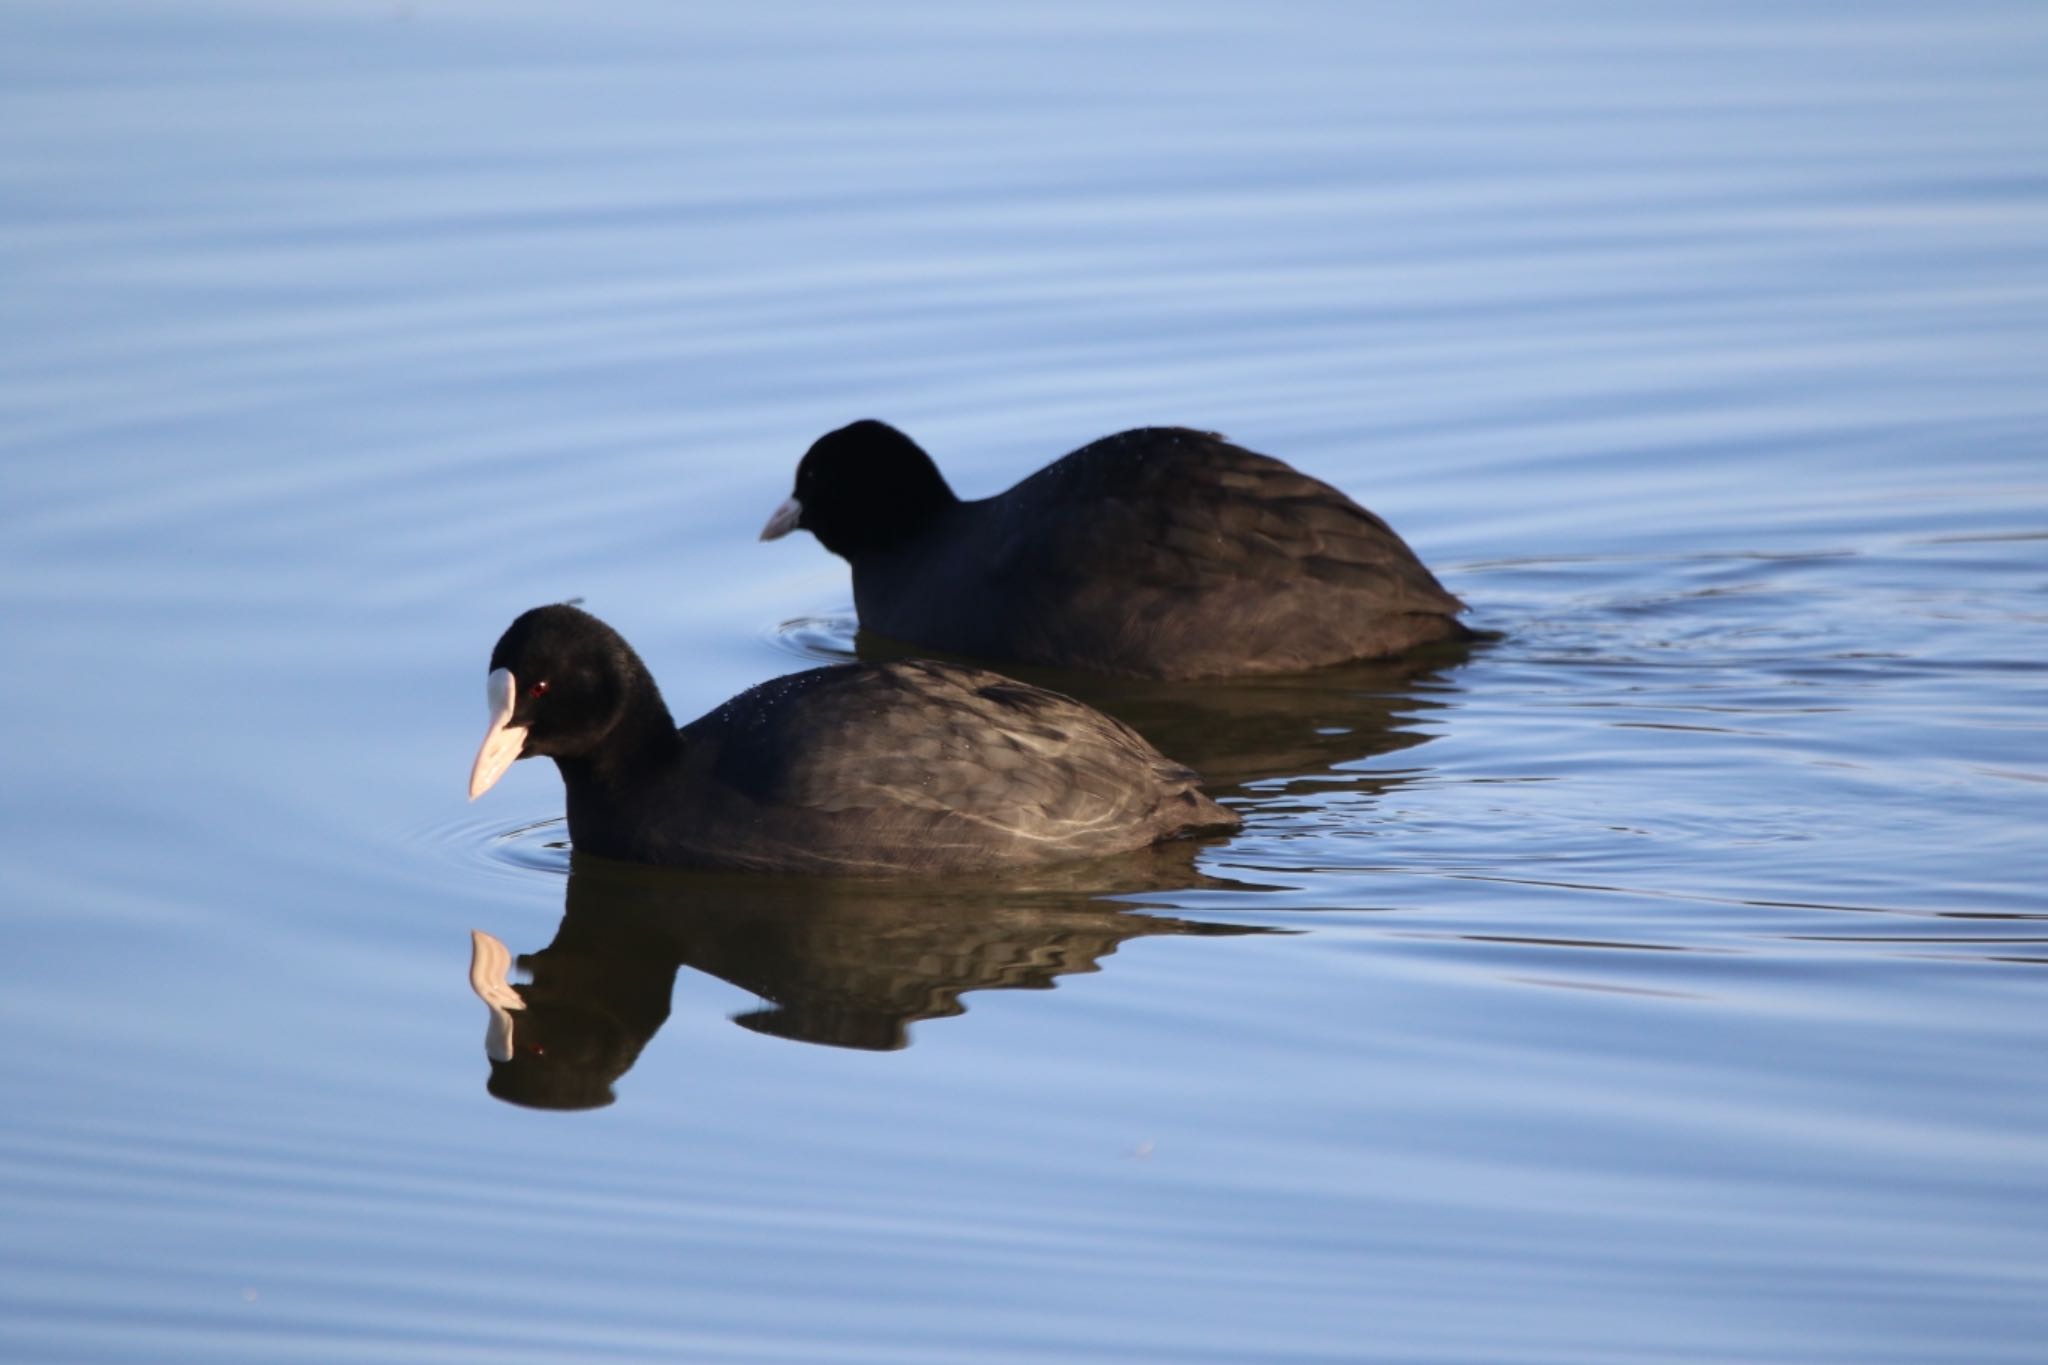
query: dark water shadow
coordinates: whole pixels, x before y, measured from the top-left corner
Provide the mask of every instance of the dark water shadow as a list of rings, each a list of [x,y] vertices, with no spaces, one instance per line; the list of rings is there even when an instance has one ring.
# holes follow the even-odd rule
[[[1299,674],[1167,682],[1005,664],[998,671],[1077,698],[1129,724],[1167,756],[1200,771],[1209,790],[1219,791],[1277,778],[1315,775],[1348,763],[1420,745],[1432,736],[1421,725],[1431,714],[1448,710],[1455,688],[1451,675],[1497,636],[1435,644],[1390,660],[1338,665]],[[854,652],[864,661],[933,654],[916,649],[862,630],[853,639]]]
[[[507,984],[512,955],[496,937],[477,932],[470,983],[491,1009],[489,1093],[517,1105],[582,1110],[612,1103],[613,1087],[668,1017],[677,970],[687,965],[760,996],[767,1004],[733,1017],[751,1031],[799,1042],[871,1051],[908,1047],[911,1023],[965,1013],[961,995],[980,989],[1050,989],[1061,975],[1092,972],[1127,939],[1164,935],[1237,936],[1274,930],[1153,915],[1106,896],[1226,885],[1256,890],[1205,875],[1194,867],[1196,845],[1180,842],[1107,862],[1078,864],[1005,881],[885,883],[682,873],[576,857],[567,884],[565,914],[551,944],[515,959],[530,981]]]

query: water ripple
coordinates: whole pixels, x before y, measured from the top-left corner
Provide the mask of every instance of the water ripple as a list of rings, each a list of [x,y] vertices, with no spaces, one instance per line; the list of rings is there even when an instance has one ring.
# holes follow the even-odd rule
[[[858,631],[858,620],[851,612],[802,616],[786,620],[766,633],[765,637],[771,644],[812,664],[832,664],[850,662],[859,658],[855,642]]]
[[[571,847],[567,834],[565,817],[557,816],[510,826],[473,815],[421,830],[410,841],[465,865],[519,876],[535,872],[564,875],[569,872]]]

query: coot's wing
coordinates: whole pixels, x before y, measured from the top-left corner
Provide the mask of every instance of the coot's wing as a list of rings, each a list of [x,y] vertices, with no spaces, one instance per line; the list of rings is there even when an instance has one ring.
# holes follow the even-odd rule
[[[1217,435],[1181,428],[1144,428],[1095,441],[1029,478],[988,505],[994,573],[999,581],[1044,583],[1061,579],[1197,592],[1247,583],[1321,581],[1366,595],[1368,607],[1389,612],[1457,613],[1463,608],[1384,521],[1335,489],[1275,459],[1240,448]]]
[[[840,665],[774,681],[735,698],[706,721],[721,718],[716,776],[758,801],[822,812],[907,811],[947,814],[986,830],[990,841],[1026,840],[1084,852],[1099,839],[1130,847],[1134,832],[1229,824],[1235,819],[1195,790],[1196,774],[1165,758],[1128,727],[1069,698],[966,666],[913,659],[882,664]]]

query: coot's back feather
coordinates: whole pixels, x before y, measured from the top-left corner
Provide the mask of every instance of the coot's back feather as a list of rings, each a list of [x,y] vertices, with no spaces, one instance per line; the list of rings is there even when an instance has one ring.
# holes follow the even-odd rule
[[[1283,585],[1303,576],[1366,593],[1380,610],[1456,613],[1465,606],[1433,577],[1384,521],[1340,492],[1278,460],[1238,447],[1217,434],[1174,426],[1131,430],[1096,441],[1019,483],[995,502],[1004,534],[992,555],[1000,574],[1125,571],[1131,584],[1202,591],[1250,580]]]

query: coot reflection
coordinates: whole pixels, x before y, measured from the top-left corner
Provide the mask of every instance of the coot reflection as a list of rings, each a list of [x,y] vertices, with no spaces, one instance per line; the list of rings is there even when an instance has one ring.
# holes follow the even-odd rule
[[[577,858],[568,879],[565,915],[550,945],[516,959],[531,980],[507,985],[511,954],[491,935],[477,933],[471,985],[491,1009],[488,1091],[502,1100],[539,1109],[588,1109],[613,1103],[613,1087],[669,1015],[677,968],[690,966],[761,996],[766,1005],[734,1017],[741,1027],[794,1041],[881,1052],[907,1047],[911,1023],[962,1014],[962,994],[983,989],[1050,989],[1060,975],[1093,971],[1128,938],[1162,935],[1244,935],[1268,930],[1151,915],[1103,898],[1103,869],[1086,865],[1004,884],[912,886],[682,873]],[[1193,848],[1180,844],[1117,860],[1115,893],[1221,884],[1193,869]]]

